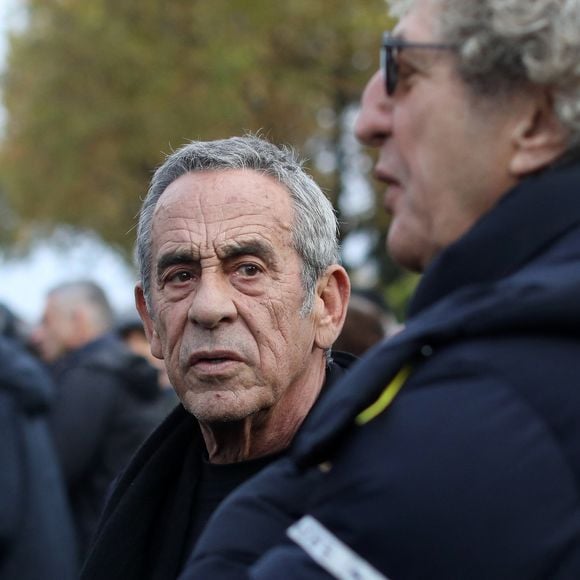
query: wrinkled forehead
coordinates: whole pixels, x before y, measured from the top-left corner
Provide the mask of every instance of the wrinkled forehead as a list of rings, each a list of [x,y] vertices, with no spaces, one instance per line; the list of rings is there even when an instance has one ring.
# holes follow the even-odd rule
[[[266,212],[274,208],[287,208],[290,204],[290,195],[285,186],[269,175],[250,169],[226,169],[190,172],[185,173],[168,185],[157,203],[156,212],[168,206],[186,201],[192,204],[197,204],[201,210],[212,207],[220,207],[224,214],[234,214],[246,205],[248,211]]]
[[[187,229],[198,232],[204,231],[215,236],[233,235],[238,231],[254,228],[261,229],[266,228],[291,230],[294,219],[293,205],[287,188],[272,177],[253,170],[236,170],[193,172],[182,175],[168,186],[158,201],[153,218],[153,234],[154,238],[168,230]]]

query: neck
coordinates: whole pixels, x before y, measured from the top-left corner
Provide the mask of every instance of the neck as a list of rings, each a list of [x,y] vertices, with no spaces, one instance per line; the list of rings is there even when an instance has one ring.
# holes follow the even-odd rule
[[[271,407],[254,414],[239,421],[214,423],[199,423],[211,463],[222,464],[245,461],[280,452],[289,447],[296,433],[312,407],[318,396],[325,380],[325,360],[309,375],[307,379],[289,387],[281,398]]]

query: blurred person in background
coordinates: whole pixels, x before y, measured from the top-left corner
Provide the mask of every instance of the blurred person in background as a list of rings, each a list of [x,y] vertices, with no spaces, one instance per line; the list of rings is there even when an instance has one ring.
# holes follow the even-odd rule
[[[360,357],[371,347],[385,338],[393,335],[401,329],[395,317],[380,294],[369,290],[353,289],[350,298],[345,322],[341,333],[333,346],[334,350],[347,352]]]
[[[54,395],[54,386],[42,367],[19,343],[0,334],[0,580],[43,580],[47,579],[74,580],[77,576],[77,557],[75,533],[62,477],[47,423],[48,410]]]
[[[353,360],[349,355],[330,356],[330,349],[344,323],[350,287],[348,276],[339,263],[336,216],[328,199],[304,169],[294,152],[251,136],[206,142],[192,142],[169,156],[155,174],[140,213],[137,240],[140,281],[136,289],[136,302],[155,356],[165,361],[170,380],[182,402],[141,449],[113,491],[82,574],[83,580],[136,580],[177,578],[213,511],[232,490],[284,454],[320,394],[323,399]]]
[[[118,335],[131,351],[147,360],[158,372],[158,377],[159,387],[161,391],[162,404],[165,409],[167,414],[174,409],[177,404],[179,404],[179,399],[169,380],[165,363],[163,360],[153,356],[146,334],[143,323],[136,312],[132,313],[127,313],[118,320],[115,326]]]
[[[393,32],[383,35],[381,68],[366,85],[356,129],[360,141],[379,150],[374,174],[385,185],[384,206],[392,218],[387,239],[389,253],[401,266],[424,273],[412,300],[405,329],[369,352],[318,404],[296,438],[289,456],[255,477],[226,500],[207,527],[183,578],[322,579],[328,577],[407,580],[571,580],[580,578],[580,12],[580,0],[390,0],[400,20]]]
[[[156,370],[141,357],[133,354],[113,332],[114,314],[102,288],[92,281],[81,280],[62,284],[48,291],[42,321],[32,334],[32,341],[43,360],[48,364],[56,384],[56,397],[50,415],[50,424],[58,455],[64,474],[76,527],[81,558],[85,554],[100,515],[109,486],[125,466],[136,449],[164,417]]]

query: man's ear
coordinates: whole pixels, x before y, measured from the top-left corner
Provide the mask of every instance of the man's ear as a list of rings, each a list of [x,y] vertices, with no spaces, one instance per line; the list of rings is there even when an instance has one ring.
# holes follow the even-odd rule
[[[512,175],[518,179],[535,172],[549,165],[565,151],[567,146],[568,132],[562,125],[555,113],[552,99],[546,91],[540,90],[530,95],[526,106],[521,108],[525,113],[512,134],[512,142],[514,149],[509,168]]]
[[[149,312],[146,302],[141,284],[137,283],[134,290],[136,308],[139,314],[144,326],[145,333],[150,344],[151,352],[157,359],[164,359],[160,341],[155,327],[154,322]]]
[[[341,332],[346,315],[350,293],[350,280],[344,268],[339,265],[333,265],[328,268],[324,275],[317,284],[314,313],[316,322],[315,341],[316,346],[322,349],[329,349]]]

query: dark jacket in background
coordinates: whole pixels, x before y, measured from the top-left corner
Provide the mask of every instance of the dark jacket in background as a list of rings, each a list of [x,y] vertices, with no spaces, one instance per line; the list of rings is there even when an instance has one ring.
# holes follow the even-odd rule
[[[51,416],[51,426],[58,455],[61,462],[76,526],[81,555],[85,554],[99,519],[110,484],[126,465],[137,448],[162,421],[165,415],[156,371],[144,358],[131,353],[121,341],[112,335],[107,335],[64,356],[53,368],[57,391],[57,395]]]
[[[32,357],[13,342],[0,336],[0,580],[43,580],[48,579],[71,580],[76,577],[76,552],[75,539],[69,507],[66,500],[64,486],[47,425],[46,417],[53,390],[50,380]]]
[[[577,580],[580,576],[580,165],[549,170],[520,184],[462,238],[441,254],[428,269],[413,300],[408,328],[369,352],[319,404],[297,437],[290,457],[273,465],[231,495],[209,523],[183,578],[319,579],[332,577],[328,571],[337,562],[355,578],[387,577],[397,580]],[[381,572],[381,577],[362,572],[366,562]],[[317,520],[304,520],[287,535],[287,528],[307,515]],[[325,537],[317,522],[332,534]],[[354,552],[347,555],[340,542]]]
[[[187,531],[200,471],[200,464],[206,451],[197,420],[179,406],[143,445],[119,480],[107,505],[92,547],[81,576],[83,580],[169,580],[177,577],[182,566],[184,550],[187,546]],[[341,376],[354,360],[352,356],[344,353],[337,353],[326,378],[323,394]]]

